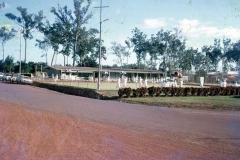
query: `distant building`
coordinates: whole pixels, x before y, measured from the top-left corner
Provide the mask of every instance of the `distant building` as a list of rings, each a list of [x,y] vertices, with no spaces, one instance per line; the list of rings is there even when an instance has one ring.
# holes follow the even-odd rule
[[[59,79],[69,79],[69,78],[73,80],[81,78],[85,78],[90,77],[94,80],[98,78],[98,68],[90,67],[83,67],[63,66],[48,66],[44,68],[47,70],[47,73],[50,78],[52,75],[57,76],[58,76]],[[107,75],[110,79],[111,80],[117,80],[117,79],[120,75],[120,71],[121,73],[123,71],[127,73],[123,76],[130,78],[134,76],[134,77],[151,78],[155,77],[156,78],[160,78],[164,76],[164,72],[156,70],[149,70],[133,69],[129,69],[111,68],[103,68],[101,69],[102,77],[106,74],[103,73],[108,73]]]

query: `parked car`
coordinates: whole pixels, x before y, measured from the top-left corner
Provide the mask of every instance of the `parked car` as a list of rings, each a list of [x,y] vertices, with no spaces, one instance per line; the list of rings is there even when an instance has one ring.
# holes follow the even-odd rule
[[[11,74],[9,74],[5,73],[2,77],[2,81],[10,81],[11,78]]]
[[[32,84],[33,82],[30,78],[30,77],[20,75],[20,77],[19,75],[16,79],[16,82],[22,84]]]
[[[13,77],[10,78],[10,83],[14,83],[17,82],[17,78],[18,76],[19,75],[15,74],[11,76]]]

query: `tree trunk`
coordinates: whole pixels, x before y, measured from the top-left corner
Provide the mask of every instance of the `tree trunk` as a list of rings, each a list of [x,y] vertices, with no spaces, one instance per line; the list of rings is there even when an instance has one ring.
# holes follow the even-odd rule
[[[25,57],[24,61],[26,64],[26,54],[27,44],[27,40],[28,39],[24,38],[25,42]]]
[[[64,59],[64,66],[66,66],[65,63],[65,55],[63,55]]]
[[[3,62],[4,60],[4,44],[2,43],[3,55]]]
[[[75,60],[76,56],[77,44],[77,34],[75,37],[74,47],[73,60],[73,68],[75,65]]]
[[[46,65],[48,65],[47,52],[46,53]]]
[[[54,49],[54,52],[51,63],[51,67],[53,64],[53,62],[55,54],[56,51]]]

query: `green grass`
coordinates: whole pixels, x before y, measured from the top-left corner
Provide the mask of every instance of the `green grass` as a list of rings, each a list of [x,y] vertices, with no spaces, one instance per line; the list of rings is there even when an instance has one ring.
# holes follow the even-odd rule
[[[224,110],[240,110],[240,97],[228,96],[209,96],[205,97],[193,96],[184,97],[186,96],[177,97],[173,97],[169,96],[170,97],[165,97],[161,96],[163,97],[154,97],[128,98],[122,98],[121,100],[122,102],[133,103],[137,103],[149,105],[162,106],[180,108],[185,108],[204,109]]]
[[[103,92],[107,95],[113,99],[123,102],[135,104],[141,104],[159,106],[169,107],[180,108],[204,109],[219,110],[240,110],[240,96],[205,96],[207,97],[201,96],[185,96],[175,97],[170,96],[166,97],[162,95],[163,96],[157,97],[148,97],[150,96],[135,98],[137,97],[134,97],[118,99],[118,95],[117,91],[111,90],[105,90],[101,92]]]

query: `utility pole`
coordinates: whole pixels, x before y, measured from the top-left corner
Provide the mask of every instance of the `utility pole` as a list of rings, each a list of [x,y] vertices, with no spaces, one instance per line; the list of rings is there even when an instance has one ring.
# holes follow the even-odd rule
[[[22,30],[20,30],[20,55],[19,68],[19,73],[21,76],[21,34]]]
[[[167,60],[166,59],[168,58],[166,58],[168,46],[168,43],[166,41],[166,50],[164,54],[164,58],[165,72],[165,80],[167,80]]]
[[[98,92],[100,89],[100,85],[101,71],[101,26],[102,22],[109,20],[107,19],[106,19],[102,21],[101,15],[102,13],[102,8],[110,7],[108,6],[102,6],[102,0],[100,0],[100,6],[98,7],[93,7],[96,8],[100,8],[100,33],[99,48],[99,61],[98,76],[98,83],[97,88]]]

